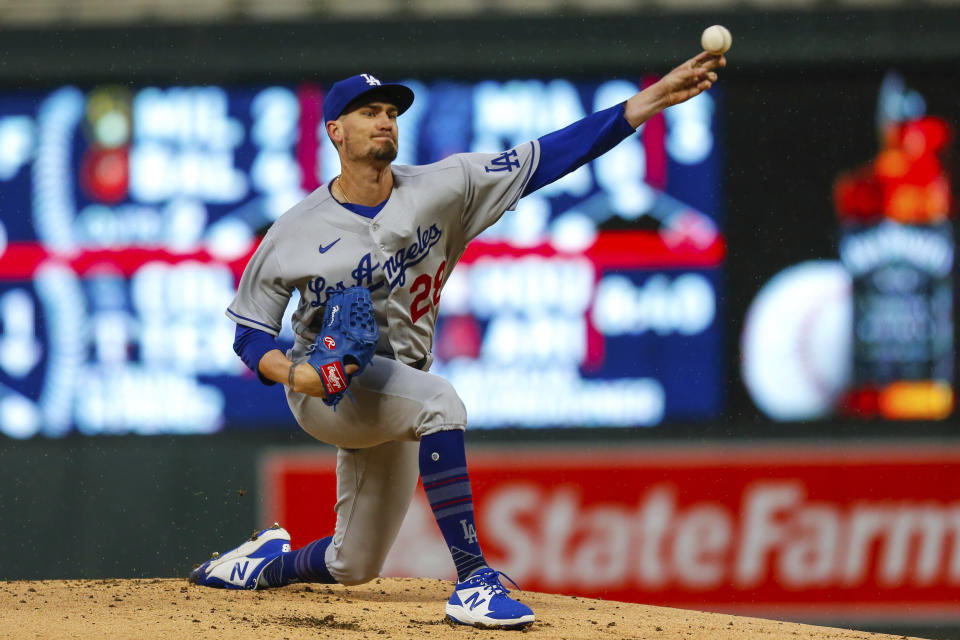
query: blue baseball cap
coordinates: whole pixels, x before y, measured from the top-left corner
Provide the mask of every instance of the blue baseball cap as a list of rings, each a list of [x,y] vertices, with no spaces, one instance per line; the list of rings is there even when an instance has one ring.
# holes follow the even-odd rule
[[[349,104],[368,93],[383,96],[384,100],[396,106],[400,115],[407,110],[414,100],[414,94],[411,89],[401,84],[393,83],[385,84],[375,77],[369,74],[359,74],[340,81],[334,84],[326,96],[323,103],[323,117],[326,122],[334,120],[341,115]]]

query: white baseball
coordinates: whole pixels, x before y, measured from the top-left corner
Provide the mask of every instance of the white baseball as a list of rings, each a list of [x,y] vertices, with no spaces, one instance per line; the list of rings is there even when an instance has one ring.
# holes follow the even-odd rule
[[[704,50],[713,55],[721,55],[727,52],[730,48],[732,44],[732,34],[727,28],[721,25],[713,25],[704,30],[701,37],[701,44]]]

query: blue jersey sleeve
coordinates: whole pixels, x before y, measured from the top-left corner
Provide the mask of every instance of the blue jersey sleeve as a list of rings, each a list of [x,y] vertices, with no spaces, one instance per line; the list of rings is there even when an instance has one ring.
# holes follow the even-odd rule
[[[255,372],[262,383],[269,386],[276,384],[276,382],[265,378],[259,371],[258,365],[263,356],[268,352],[278,348],[275,339],[269,334],[264,331],[238,324],[236,330],[233,348],[248,368]]]
[[[536,170],[523,192],[524,196],[529,194],[544,186],[553,182],[606,152],[634,133],[634,128],[625,120],[624,103],[592,114],[562,129],[545,135],[539,139],[541,158]]]

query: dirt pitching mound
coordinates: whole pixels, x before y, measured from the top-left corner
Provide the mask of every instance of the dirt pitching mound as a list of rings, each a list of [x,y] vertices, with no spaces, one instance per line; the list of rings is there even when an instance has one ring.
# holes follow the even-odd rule
[[[445,620],[444,604],[450,593],[450,584],[433,579],[379,579],[361,586],[294,585],[267,591],[228,591],[189,585],[185,579],[28,581],[0,582],[0,625],[5,639],[47,638],[89,640],[160,638],[168,640],[226,637],[232,640],[256,639],[287,640],[328,638],[351,639],[431,638],[436,639],[504,638],[504,634],[523,633],[525,638],[612,639],[623,638],[741,640],[753,638],[880,639],[903,638],[888,635],[617,602],[529,592],[513,593],[535,610],[537,621],[520,632],[485,630],[456,625]]]

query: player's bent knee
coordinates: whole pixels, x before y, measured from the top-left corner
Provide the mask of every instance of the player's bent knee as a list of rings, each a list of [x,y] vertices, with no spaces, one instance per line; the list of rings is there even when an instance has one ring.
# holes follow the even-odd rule
[[[343,570],[337,572],[336,578],[339,583],[348,586],[353,586],[363,584],[380,577],[380,567],[366,566],[368,567],[359,566],[357,567],[349,567]]]
[[[458,428],[465,428],[467,419],[465,406],[453,387],[447,380],[435,376],[435,384],[429,397],[425,398],[416,422],[416,429],[419,436],[445,429]]]

